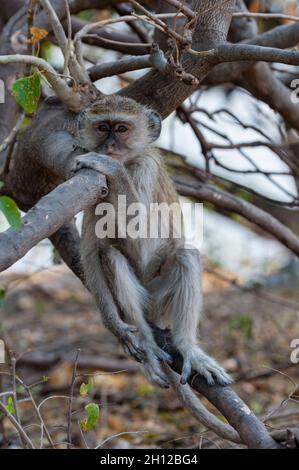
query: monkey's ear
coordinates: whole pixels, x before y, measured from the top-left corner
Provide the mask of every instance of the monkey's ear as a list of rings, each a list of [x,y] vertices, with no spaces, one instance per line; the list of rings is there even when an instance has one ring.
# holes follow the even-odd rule
[[[149,135],[151,139],[151,143],[158,139],[159,135],[160,136],[162,124],[162,120],[160,115],[158,112],[151,109],[147,110],[148,119],[148,123]]]

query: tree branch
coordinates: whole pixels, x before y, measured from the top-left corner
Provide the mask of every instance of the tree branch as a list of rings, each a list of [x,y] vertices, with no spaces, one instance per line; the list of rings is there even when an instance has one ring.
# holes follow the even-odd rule
[[[71,74],[75,81],[80,84],[84,84],[91,85],[89,77],[85,69],[83,62],[77,61],[76,57],[72,51],[69,47],[69,41],[65,33],[62,25],[56,13],[49,0],[40,0],[46,15],[46,17],[52,28],[55,36],[58,42],[58,44],[63,54],[65,60],[65,64],[69,63],[69,67]],[[69,10],[65,9],[65,15],[66,17]]]
[[[140,79],[137,80],[121,91],[120,94],[126,95],[144,104],[149,105],[158,111],[164,119],[185,100],[198,87],[195,83],[191,86],[179,80],[174,81],[174,75],[173,71],[163,75],[155,70],[149,72]],[[194,3],[194,11],[199,13],[195,29],[193,35],[192,50],[204,50],[210,48],[215,48],[226,40],[233,12],[235,1],[231,0],[215,5],[214,0],[206,0],[202,1],[196,0]],[[199,57],[195,57],[190,54],[185,53],[182,57],[181,65],[183,70],[195,77],[199,84],[213,68],[215,64]]]
[[[240,44],[244,44],[284,49],[296,46],[299,41],[299,24],[296,23],[276,27],[259,35],[248,38]],[[227,64],[226,63],[218,65],[215,68],[208,76],[205,81],[205,84],[210,84],[215,85],[234,81],[239,78],[242,73],[246,71],[253,66],[252,62],[241,62],[237,63]]]
[[[251,68],[241,81],[242,85],[255,96],[266,103],[275,111],[279,113],[289,124],[293,128],[299,131],[299,107],[297,103],[292,102],[291,97],[290,89],[283,84],[273,73],[268,64],[262,63],[258,63]]]
[[[80,94],[69,87],[65,81],[58,75],[54,69],[49,63],[42,59],[37,57],[19,54],[13,55],[0,55],[0,64],[17,64],[15,63],[23,64],[27,64],[36,66],[42,72],[44,72],[47,79],[50,84],[60,100],[67,105],[70,110],[77,112],[82,109],[82,98]]]
[[[0,271],[5,270],[26,254],[27,252],[39,242],[53,234],[64,225],[73,219],[74,215],[87,208],[97,203],[99,200],[107,195],[107,187],[105,178],[97,172],[90,170],[82,170],[72,178],[56,188],[50,193],[42,198],[22,219],[23,224],[21,228],[16,231],[9,229],[0,235],[0,243],[1,247],[0,260]],[[76,266],[77,260],[72,260]]]
[[[88,69],[88,72],[92,81],[95,81],[105,77],[111,76],[135,70],[140,70],[146,68],[155,68],[162,73],[166,70],[168,64],[163,52],[159,49],[157,45],[153,45],[152,50],[150,54],[139,57],[135,57],[133,56],[122,59],[115,61],[108,62],[96,65]]]
[[[205,51],[195,51],[190,48],[189,52],[198,57],[204,57],[217,63],[240,61],[258,61],[275,62],[293,65],[299,65],[299,52],[295,51],[277,49],[277,48],[240,44],[226,44],[217,47],[217,48]]]
[[[100,28],[93,31],[93,34],[83,38],[82,41],[85,43],[112,50],[115,50],[125,54],[140,55],[148,54],[151,44],[148,40],[147,44],[140,44],[137,36],[110,28],[106,28]],[[76,17],[72,17],[72,31],[74,35],[88,23]],[[131,25],[137,22],[130,22]]]
[[[168,365],[163,363],[162,367],[167,377],[170,384],[176,393],[182,404],[198,421],[208,429],[212,430],[219,436],[227,440],[238,443],[242,442],[237,432],[229,425],[225,424],[208,411],[205,407],[192,391],[189,385],[181,385],[180,380],[180,376],[174,372],[172,370]]]
[[[277,449],[281,447],[270,435],[264,425],[234,391],[229,387],[222,387],[217,385],[209,386],[205,380],[198,374],[194,374],[188,381],[189,385],[196,391],[203,395],[220,411],[230,424],[238,433],[243,443],[250,448],[263,449],[269,449],[267,448]],[[174,362],[171,364],[171,368],[180,375],[182,366],[182,359],[178,353],[174,350],[171,338],[171,334],[170,330],[162,330],[151,324],[154,333],[155,339],[160,346],[170,354],[174,358]]]
[[[251,203],[223,191],[213,186],[204,183],[191,184],[187,181],[183,179],[174,178],[178,191],[183,195],[193,197],[202,201],[206,201],[212,203],[217,207],[240,215],[258,226],[278,240],[285,246],[298,256],[299,256],[299,238],[288,228],[274,217]]]

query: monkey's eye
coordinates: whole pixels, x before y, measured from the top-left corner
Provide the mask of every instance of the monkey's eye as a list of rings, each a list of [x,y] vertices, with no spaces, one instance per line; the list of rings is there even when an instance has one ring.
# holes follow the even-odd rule
[[[124,133],[128,131],[128,127],[124,125],[120,125],[116,127],[115,131],[119,133]]]
[[[108,125],[106,124],[101,124],[96,128],[101,132],[109,132],[110,129]]]

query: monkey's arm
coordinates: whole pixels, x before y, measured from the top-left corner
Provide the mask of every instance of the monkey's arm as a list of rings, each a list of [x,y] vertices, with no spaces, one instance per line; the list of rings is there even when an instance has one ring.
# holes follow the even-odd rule
[[[64,180],[68,179],[72,174],[75,162],[75,157],[82,152],[77,146],[74,137],[66,131],[57,131],[49,133],[41,142],[39,150],[40,154],[39,161],[41,161],[44,167],[54,173],[59,177]]]
[[[96,270],[103,270],[107,279],[109,287],[116,302],[121,311],[124,321],[130,324],[137,326],[140,347],[146,352],[146,358],[143,362],[144,372],[151,382],[163,387],[169,387],[164,373],[161,368],[159,361],[163,361],[172,362],[171,357],[162,349],[157,345],[150,327],[146,320],[145,315],[150,302],[149,294],[142,285],[134,272],[127,257],[122,254],[118,249],[110,245],[104,244],[99,243],[100,247],[100,255],[95,267]]]
[[[100,154],[94,152],[90,152],[83,155],[76,156],[72,165],[72,172],[74,173],[84,168],[88,169],[92,169],[105,175],[107,179],[109,187],[109,195],[112,203],[117,203],[117,196],[120,195],[126,195],[126,204],[127,206],[132,203],[139,202],[139,197],[132,180],[124,165],[118,161],[106,155]],[[115,206],[117,209],[117,204]]]
[[[118,310],[111,292],[108,285],[98,256],[96,256],[97,250],[96,240],[93,231],[93,226],[87,225],[87,229],[83,226],[84,235],[82,238],[82,243],[81,250],[82,254],[81,258],[86,280],[87,286],[94,296],[97,306],[101,313],[104,325],[115,335],[126,351],[139,362],[145,361],[145,353],[140,347],[137,335],[137,327],[126,323],[120,318]],[[93,216],[92,212],[88,212],[87,217]]]

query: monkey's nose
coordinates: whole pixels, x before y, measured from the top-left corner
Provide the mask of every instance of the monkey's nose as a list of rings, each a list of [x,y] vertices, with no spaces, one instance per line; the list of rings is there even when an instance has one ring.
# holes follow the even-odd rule
[[[105,148],[108,154],[109,153],[113,153],[115,150],[115,145],[113,144],[108,144],[110,145],[106,145]]]

